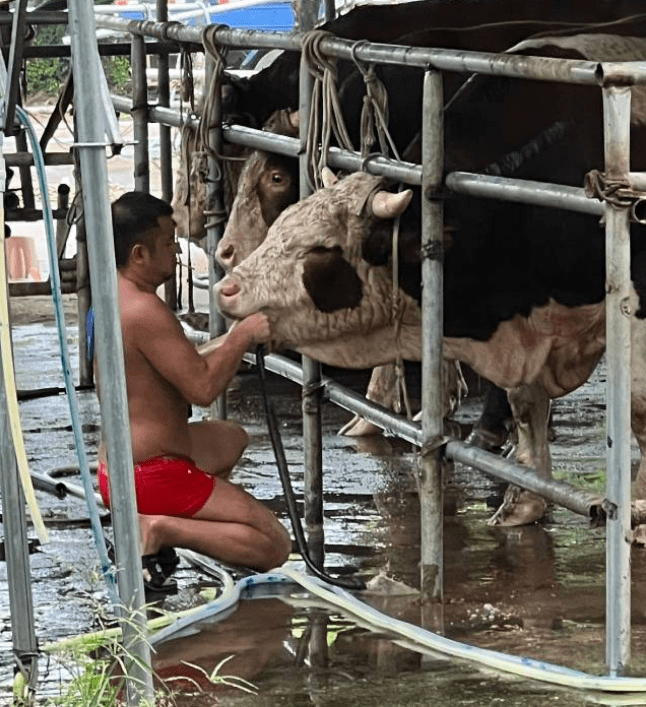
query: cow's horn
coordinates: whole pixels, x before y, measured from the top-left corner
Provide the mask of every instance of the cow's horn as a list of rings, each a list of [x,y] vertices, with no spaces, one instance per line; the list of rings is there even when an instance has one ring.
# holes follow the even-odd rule
[[[372,201],[371,207],[373,215],[378,218],[388,219],[389,218],[394,218],[404,212],[410,203],[413,193],[410,188],[398,193],[393,193],[385,191],[380,191],[376,193]]]
[[[299,111],[290,111],[288,114],[288,119],[291,126],[293,128],[298,131],[300,124],[300,118]]]
[[[321,172],[321,179],[324,187],[327,188],[333,186],[339,180],[330,168],[324,165]]]

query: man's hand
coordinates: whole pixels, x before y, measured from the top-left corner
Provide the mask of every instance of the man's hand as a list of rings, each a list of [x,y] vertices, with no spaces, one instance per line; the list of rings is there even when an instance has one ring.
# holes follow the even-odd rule
[[[249,346],[267,343],[272,337],[271,325],[266,315],[262,313],[254,313],[234,325],[239,333],[243,333],[249,337]]]

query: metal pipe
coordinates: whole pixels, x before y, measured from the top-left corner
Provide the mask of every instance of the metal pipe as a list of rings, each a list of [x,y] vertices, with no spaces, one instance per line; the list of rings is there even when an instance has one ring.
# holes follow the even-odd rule
[[[609,82],[620,82],[627,76],[634,83],[646,83],[646,66],[641,62],[631,62],[629,68],[621,64],[602,65],[597,62],[502,54],[433,48],[411,47],[393,44],[365,43],[357,46],[356,41],[327,36],[320,44],[322,51],[329,55],[348,60],[356,59],[368,63],[395,64],[465,73],[474,73],[540,80],[599,85],[602,80]],[[107,18],[97,18],[97,27],[164,39],[201,43],[201,29],[179,26],[165,27],[163,23]],[[273,48],[300,50],[302,36],[282,33],[232,29],[223,25],[216,30],[217,42],[227,46]]]
[[[380,427],[388,434],[395,435],[417,446],[421,446],[421,430],[419,425],[408,420],[404,417],[396,414],[386,408],[367,399],[362,395],[346,388],[324,375],[320,380],[324,398],[337,405],[372,422]],[[301,386],[303,385],[303,369],[298,364],[280,355],[272,354],[265,357],[266,368]],[[250,354],[245,354],[245,361],[252,364],[256,361]],[[198,343],[205,343],[207,336],[202,339],[198,339]]]
[[[60,261],[63,255],[69,234],[69,228],[65,220],[59,219],[56,224],[57,257]],[[66,184],[59,184],[57,191],[57,212],[67,212],[69,208],[70,187]]]
[[[219,90],[217,95],[211,97],[210,104],[211,114],[202,116],[207,122],[210,153],[208,159],[209,179],[206,185],[206,200],[205,209],[207,216],[207,243],[209,292],[209,331],[212,339],[226,332],[226,323],[218,308],[215,293],[215,286],[222,276],[222,272],[215,258],[216,249],[224,231],[224,220],[226,216],[223,192],[224,188],[223,161],[214,156],[222,154],[222,127],[221,94]],[[206,64],[206,80],[204,86],[204,105],[207,105],[207,87],[211,86],[216,68],[214,59],[209,53]],[[217,419],[226,419],[226,395],[220,395],[211,406],[211,414]]]
[[[597,521],[605,517],[600,496],[578,489],[572,485],[539,476],[533,469],[515,463],[457,440],[450,440],[445,447],[446,456],[450,459],[479,469],[488,474],[536,493],[576,513]],[[321,382],[324,398],[350,412],[360,416],[382,428],[387,434],[395,435],[421,448],[423,436],[420,425],[390,411],[323,375]],[[265,357],[265,365],[267,369],[299,385],[303,383],[303,369],[296,363],[280,355],[272,354]],[[245,361],[254,364],[255,358],[250,354],[245,354]],[[197,343],[203,343],[208,338],[205,334],[202,340],[198,337]]]
[[[161,198],[170,203],[173,196],[173,176],[171,131],[169,126],[160,123],[159,131],[160,155]],[[157,83],[158,105],[165,107],[170,106],[170,81],[169,58],[167,53],[158,55],[157,64]],[[168,0],[157,0],[156,6],[157,16],[160,21],[168,21]]]
[[[34,162],[33,156],[27,152],[7,153],[5,161],[7,166],[32,166]],[[68,165],[73,164],[73,156],[69,153],[48,153],[44,155],[44,161],[46,166],[51,166]]]
[[[607,448],[606,496],[616,511],[608,515],[606,526],[606,661],[610,676],[624,675],[630,659],[631,611],[631,575],[630,562],[631,540],[631,439],[631,318],[630,295],[631,290],[629,208],[606,204],[606,338],[607,384],[606,388]],[[605,138],[605,167],[607,177],[614,180],[627,179],[630,169],[630,137],[631,89],[627,86],[604,88],[603,95]]]
[[[135,190],[150,192],[150,176],[148,130],[148,109],[147,88],[145,43],[143,38],[135,36],[132,40],[132,53],[131,57],[132,71],[132,83],[133,105],[132,109],[133,133],[135,141],[134,150],[134,182]]]
[[[42,58],[59,58],[70,57],[71,54],[70,47],[65,45],[40,45],[34,46],[30,45],[23,48],[23,59]],[[98,48],[100,56],[125,56],[130,57],[131,51],[131,42],[126,43],[106,44],[99,44]],[[178,42],[146,42],[146,52],[150,55],[160,55],[164,56],[173,53],[178,53],[179,47]],[[67,15],[65,15],[65,22],[61,24],[67,24]],[[0,19],[0,26],[3,24]]]
[[[576,513],[595,520],[605,517],[601,506],[602,500],[600,496],[579,489],[569,484],[541,476],[533,469],[516,464],[490,453],[457,440],[452,440],[447,443],[445,450],[448,458],[478,469],[490,475],[516,485],[535,493]]]
[[[11,297],[31,296],[38,295],[52,295],[51,282],[49,280],[42,282],[14,282],[9,284],[9,292]],[[76,292],[76,282],[61,282],[61,290],[62,294],[72,294]]]
[[[461,172],[452,172],[446,176],[446,186],[456,192],[478,197],[482,197],[570,210],[593,215],[602,216],[604,212],[603,204],[595,199],[587,198],[582,188],[556,185],[527,180],[512,179]]]
[[[119,306],[110,203],[108,197],[108,173],[103,131],[104,122],[101,99],[96,90],[99,83],[100,59],[97,50],[94,16],[90,0],[78,0],[69,4],[71,46],[76,95],[83,98],[75,102],[75,118],[82,147],[78,147],[85,186],[83,193],[85,218],[88,225],[88,247],[95,313],[96,351],[99,364],[100,389],[105,392],[100,401],[103,425],[110,467],[110,490],[117,562],[123,570],[117,573],[119,595],[129,616],[122,616],[124,648],[127,653],[126,674],[126,688],[128,704],[133,705],[145,700],[152,701],[154,695],[151,666],[150,648],[145,638],[146,630],[145,596],[141,571],[138,516],[134,494],[134,475]]]
[[[35,208],[35,200],[31,170],[29,166],[21,165],[19,167],[20,183],[22,191],[23,203],[23,207],[28,210]],[[15,132],[15,142],[18,152],[28,153],[27,140],[24,130],[21,128]]]
[[[173,193],[173,176],[171,130],[169,126],[159,123],[159,152],[160,166],[161,198],[168,203],[172,203]],[[170,90],[169,57],[165,54],[158,57],[157,70],[151,69],[152,74],[156,73],[158,104],[167,108],[170,104]],[[171,309],[177,310],[177,275],[175,271],[172,277],[164,283],[164,299]],[[168,21],[168,5],[167,0],[156,0],[156,11],[158,20],[162,22]],[[146,69],[146,76],[148,81],[149,71]]]
[[[427,70],[424,76],[423,90],[422,169],[422,209],[421,232],[422,277],[422,448],[419,463],[417,482],[420,507],[421,545],[421,590],[425,597],[441,601],[443,596],[443,480],[441,452],[437,443],[443,435],[443,379],[442,375],[443,299],[443,200],[439,198],[444,166],[443,94],[441,73]]]
[[[33,600],[29,559],[29,543],[27,533],[27,521],[25,509],[25,499],[20,482],[10,423],[8,402],[1,360],[0,363],[0,470],[0,496],[2,503],[7,576],[13,649],[15,656],[23,665],[27,684],[32,688],[36,686],[38,671],[38,644],[35,629]],[[0,150],[0,182],[2,186],[0,196],[5,192],[5,171]],[[7,288],[8,279],[6,272],[1,272],[0,287]],[[4,139],[0,133],[0,148]],[[9,322],[2,322],[2,326],[7,326]]]
[[[304,464],[304,518],[307,536],[309,555],[316,567],[323,569],[325,556],[324,541],[324,514],[323,481],[321,403],[321,388],[322,368],[320,363],[306,356],[302,356],[303,374],[302,399]],[[313,79],[309,72],[307,60],[301,55],[299,82],[299,114],[301,118],[299,122],[299,197],[304,198],[312,193],[307,151],[307,143],[313,87]]]

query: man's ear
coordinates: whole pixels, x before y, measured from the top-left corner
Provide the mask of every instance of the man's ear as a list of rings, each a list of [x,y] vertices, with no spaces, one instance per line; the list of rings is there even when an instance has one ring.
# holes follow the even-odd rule
[[[144,258],[144,244],[136,244],[131,248],[130,255],[130,262],[135,263],[142,262]]]

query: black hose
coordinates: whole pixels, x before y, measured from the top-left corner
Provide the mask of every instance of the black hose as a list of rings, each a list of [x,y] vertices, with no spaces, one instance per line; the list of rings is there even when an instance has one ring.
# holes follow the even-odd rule
[[[328,583],[348,589],[358,590],[365,589],[365,583],[362,579],[352,578],[345,579],[333,577],[320,570],[311,559],[298,511],[280,434],[274,409],[267,396],[266,373],[264,362],[263,346],[259,346],[256,350],[256,359],[261,386],[261,390],[268,428],[287,505],[288,512],[299,551],[312,574]]]

